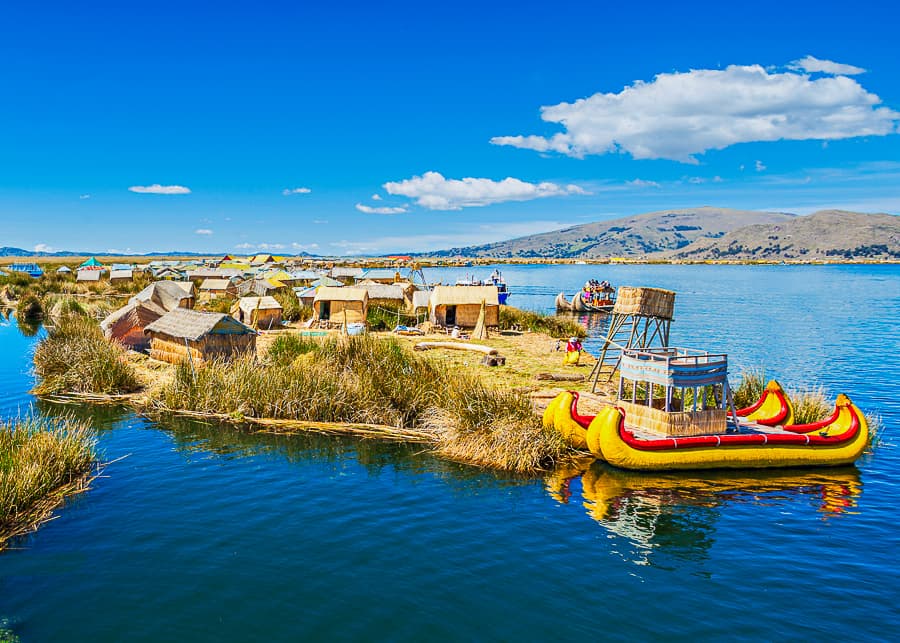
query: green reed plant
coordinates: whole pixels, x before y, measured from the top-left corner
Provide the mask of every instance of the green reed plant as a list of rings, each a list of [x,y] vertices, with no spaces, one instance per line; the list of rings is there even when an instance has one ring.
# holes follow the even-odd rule
[[[788,394],[794,409],[794,416],[793,423],[798,424],[804,424],[818,422],[830,416],[834,409],[833,401],[829,401],[826,396],[824,389],[821,387]]]
[[[509,306],[501,306],[499,313],[499,325],[501,329],[506,330],[512,329],[543,333],[558,338],[571,337],[586,338],[588,329],[573,319],[555,315],[547,315],[537,312],[524,310]]]
[[[740,381],[737,387],[732,389],[734,403],[736,408],[744,408],[750,406],[758,401],[764,390],[766,385],[765,372],[763,368],[748,368],[742,372]]]
[[[53,329],[37,346],[34,357],[35,373],[43,379],[34,389],[38,395],[50,395],[64,393],[119,394],[137,391],[141,386],[136,371],[127,361],[126,352],[120,345],[105,339],[97,323],[90,318],[74,315],[60,317]]]
[[[0,550],[12,537],[29,532],[48,517],[53,509],[66,496],[84,489],[92,466],[96,458],[96,445],[93,433],[86,422],[65,418],[50,418],[38,416],[0,422]]]

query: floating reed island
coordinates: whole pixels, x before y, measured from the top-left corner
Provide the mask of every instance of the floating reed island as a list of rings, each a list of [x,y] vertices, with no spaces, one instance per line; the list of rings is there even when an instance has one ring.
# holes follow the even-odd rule
[[[179,414],[241,424],[260,430],[284,432],[307,431],[356,434],[365,437],[418,442],[453,460],[520,473],[548,471],[574,455],[558,433],[544,431],[528,391],[504,388],[490,381],[479,371],[412,351],[412,345],[390,335],[310,337],[296,332],[280,332],[262,351],[240,351],[231,359],[214,358],[194,361],[192,353],[170,366],[126,350],[116,342],[105,339],[93,319],[73,315],[61,317],[35,350],[35,371],[42,379],[34,391],[49,398],[130,403],[144,414]],[[545,338],[548,349],[554,340]]]
[[[0,550],[4,549],[12,538],[29,533],[51,518],[53,510],[68,497],[85,491],[96,473],[96,448],[93,432],[85,422],[62,418],[34,417],[10,420],[0,424]]]

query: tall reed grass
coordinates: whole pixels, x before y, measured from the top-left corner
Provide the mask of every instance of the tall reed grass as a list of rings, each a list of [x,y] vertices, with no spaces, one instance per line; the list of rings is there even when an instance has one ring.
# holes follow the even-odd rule
[[[96,446],[94,436],[87,422],[64,418],[50,418],[37,416],[0,423],[0,550],[13,537],[29,532],[48,517],[52,510],[67,495],[83,490],[86,484],[86,478],[96,458]]]
[[[173,382],[155,391],[151,404],[158,410],[184,410],[209,414],[319,422],[380,424],[403,429],[423,430],[433,436],[436,451],[456,460],[520,472],[531,472],[548,468],[568,451],[558,436],[545,434],[527,396],[494,388],[473,372],[449,372],[437,362],[417,354],[395,340],[369,336],[315,339],[283,334],[272,343],[264,366],[248,356],[228,364],[215,361],[194,372],[188,364],[178,367]]]
[[[124,348],[105,339],[97,323],[93,320],[84,316],[68,315],[60,318],[55,326],[45,338],[41,340],[35,351],[34,360],[35,372],[42,380],[34,389],[39,396],[66,393],[117,394],[133,392],[142,387],[136,372],[128,362]]]
[[[571,337],[585,338],[587,334],[587,329],[576,321],[572,319],[556,315],[547,315],[532,311],[524,310],[508,306],[501,306],[499,314],[499,325],[501,329],[506,330],[513,329],[544,333],[556,338]]]

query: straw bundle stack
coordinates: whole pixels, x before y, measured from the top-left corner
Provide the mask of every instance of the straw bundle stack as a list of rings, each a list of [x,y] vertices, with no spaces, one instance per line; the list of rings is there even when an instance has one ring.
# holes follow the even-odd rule
[[[674,314],[674,308],[675,292],[657,288],[635,287],[623,286],[619,288],[613,311],[615,314],[654,317],[665,319],[672,319]]]

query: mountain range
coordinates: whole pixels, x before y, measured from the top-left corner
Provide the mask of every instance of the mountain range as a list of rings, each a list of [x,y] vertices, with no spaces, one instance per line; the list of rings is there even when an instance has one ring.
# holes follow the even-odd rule
[[[437,257],[549,259],[601,259],[617,257],[667,260],[752,259],[800,260],[900,259],[900,217],[888,214],[869,214],[836,210],[825,210],[804,216],[789,213],[701,207],[689,209],[665,210],[581,225],[490,244],[451,249],[427,254]]]

